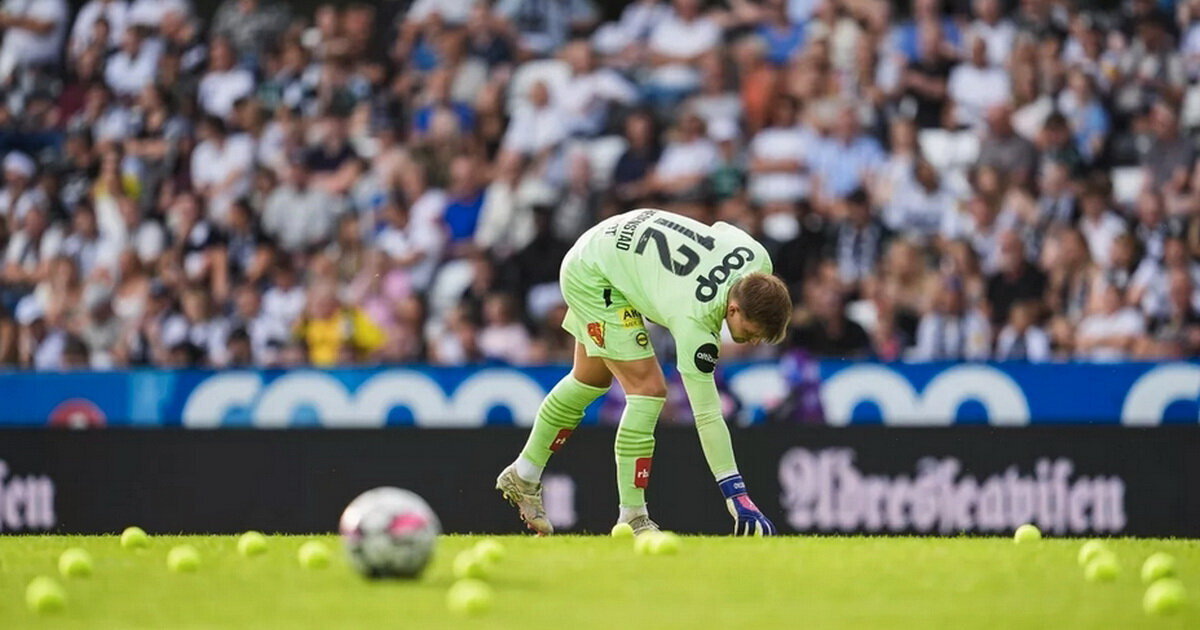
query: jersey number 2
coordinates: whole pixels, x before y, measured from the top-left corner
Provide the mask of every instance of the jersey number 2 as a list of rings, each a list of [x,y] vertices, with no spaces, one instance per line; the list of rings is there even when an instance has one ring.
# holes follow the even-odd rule
[[[665,233],[653,227],[646,227],[635,248],[635,253],[642,254],[645,250],[649,242],[653,241],[660,261],[664,268],[679,276],[689,275],[698,266],[700,259],[699,254],[686,244],[679,245],[675,250],[686,259],[681,262],[673,259],[670,250]],[[658,218],[655,222],[689,236],[708,249],[713,250],[712,238],[698,236],[691,230],[672,221]]]

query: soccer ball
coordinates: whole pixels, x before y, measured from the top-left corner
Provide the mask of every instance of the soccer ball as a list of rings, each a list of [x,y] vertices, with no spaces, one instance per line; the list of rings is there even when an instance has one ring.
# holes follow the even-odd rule
[[[436,515],[424,500],[414,492],[392,487],[380,487],[363,493],[351,502],[342,514],[339,527],[350,562],[361,573],[368,578],[402,577],[410,578],[418,576],[431,558],[441,527]]]

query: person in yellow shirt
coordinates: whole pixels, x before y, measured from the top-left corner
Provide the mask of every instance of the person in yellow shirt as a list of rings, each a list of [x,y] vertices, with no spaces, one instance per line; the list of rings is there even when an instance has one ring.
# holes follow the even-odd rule
[[[321,283],[311,288],[306,310],[296,324],[295,336],[306,344],[309,361],[312,365],[322,367],[361,362],[370,358],[385,345],[385,332],[358,306],[341,304],[333,284]]]

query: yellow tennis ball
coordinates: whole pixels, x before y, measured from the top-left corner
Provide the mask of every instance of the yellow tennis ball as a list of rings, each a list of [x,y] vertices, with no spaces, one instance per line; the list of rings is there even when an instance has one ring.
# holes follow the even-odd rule
[[[131,526],[126,528],[122,533],[120,540],[121,546],[128,549],[143,548],[149,546],[149,537],[143,529],[135,526]]]
[[[197,550],[191,545],[184,544],[174,547],[168,552],[167,563],[169,570],[176,572],[194,572],[199,568],[200,560],[200,556]]]
[[[26,589],[26,602],[31,611],[41,614],[55,612],[64,608],[66,603],[65,591],[54,579],[44,576],[39,576],[31,580]]]
[[[1014,541],[1019,544],[1025,543],[1029,543],[1041,540],[1042,536],[1041,532],[1035,525],[1026,523],[1020,526],[1015,530],[1014,537]]]
[[[1143,598],[1143,608],[1147,614],[1156,615],[1167,615],[1177,612],[1184,605],[1186,598],[1186,592],[1183,585],[1179,580],[1172,578],[1164,578],[1155,582],[1148,587]]]
[[[505,547],[499,542],[490,538],[479,541],[474,547],[474,551],[477,557],[489,563],[497,563],[505,557],[506,553]]]
[[[1098,539],[1092,539],[1085,542],[1080,548],[1077,558],[1079,566],[1085,566],[1096,556],[1108,550],[1104,542]]]
[[[308,541],[301,545],[298,551],[298,558],[299,562],[303,567],[313,569],[323,568],[329,565],[331,560],[331,555],[329,549],[323,542],[317,541]]]
[[[454,613],[466,616],[472,616],[484,613],[491,607],[493,598],[492,589],[484,582],[474,579],[462,579],[453,584],[446,594],[446,606]]]
[[[611,536],[620,539],[631,538],[634,536],[634,532],[631,526],[627,523],[621,522],[613,526],[611,530]]]
[[[237,547],[240,554],[247,557],[259,555],[266,552],[267,548],[267,540],[265,536],[259,532],[255,531],[247,531],[240,536],[238,540]]]
[[[1116,557],[1111,553],[1101,553],[1091,560],[1085,568],[1085,579],[1090,582],[1111,582],[1115,580],[1119,572],[1119,565],[1117,564]]]
[[[64,551],[60,556],[58,562],[58,567],[61,574],[65,577],[85,577],[91,575],[93,571],[93,565],[91,555],[85,550],[81,548],[71,548]]]
[[[1142,566],[1141,577],[1143,583],[1150,584],[1162,578],[1174,576],[1176,569],[1176,561],[1174,557],[1168,554],[1161,552],[1157,552],[1148,557]]]

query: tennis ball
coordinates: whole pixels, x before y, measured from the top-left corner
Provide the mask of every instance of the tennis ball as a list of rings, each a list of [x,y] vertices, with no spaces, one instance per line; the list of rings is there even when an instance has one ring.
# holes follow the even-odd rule
[[[1014,540],[1017,544],[1034,542],[1041,540],[1042,536],[1041,532],[1035,525],[1026,523],[1020,526],[1015,530],[1014,536]]]
[[[489,538],[480,541],[475,545],[474,550],[476,556],[481,559],[489,563],[494,563],[498,562],[504,558],[506,554],[506,550],[502,544],[494,539]]]
[[[65,577],[85,577],[91,575],[93,571],[93,565],[91,556],[86,550],[79,548],[69,548],[60,555],[58,562],[58,567],[61,574]]]
[[[1085,579],[1090,582],[1111,582],[1117,577],[1119,570],[1115,555],[1109,552],[1105,552],[1098,555],[1091,560],[1085,567]]]
[[[661,532],[657,535],[652,537],[649,542],[649,553],[652,555],[673,555],[679,552],[680,541],[678,536],[670,532]]]
[[[1165,615],[1174,613],[1182,607],[1186,598],[1186,592],[1181,582],[1173,578],[1163,578],[1150,585],[1143,596],[1143,608],[1147,614],[1156,615]]]
[[[126,528],[123,532],[120,540],[121,546],[128,549],[139,548],[146,548],[149,544],[149,538],[146,532],[139,527],[132,526]]]
[[[461,579],[451,586],[446,595],[446,605],[454,613],[468,616],[480,614],[490,609],[493,597],[491,588],[484,582],[474,579]]]
[[[1161,552],[1157,552],[1148,557],[1142,566],[1141,577],[1143,583],[1150,584],[1162,578],[1174,576],[1176,568],[1176,562],[1174,557],[1168,554]]]
[[[176,572],[193,572],[198,569],[200,562],[200,556],[197,550],[191,545],[184,544],[174,547],[168,552],[167,559],[167,565],[170,570]]]
[[[474,579],[479,580],[487,577],[488,569],[487,563],[478,556],[474,550],[466,550],[461,552],[457,555],[453,564],[453,573],[456,578],[461,579]]]
[[[652,554],[652,547],[656,538],[662,534],[657,531],[650,531],[637,535],[634,540],[634,548],[636,554],[643,555],[648,555]]]
[[[247,557],[259,555],[266,552],[267,548],[267,540],[265,536],[259,532],[255,531],[247,531],[238,538],[237,548],[240,554]]]
[[[634,536],[634,532],[631,526],[627,523],[621,522],[613,526],[611,530],[611,536],[618,539],[631,538]]]
[[[66,600],[65,590],[54,579],[44,576],[39,576],[31,580],[26,589],[26,602],[31,611],[38,613],[48,613],[60,610],[65,606]]]
[[[298,551],[298,558],[299,562],[303,567],[313,569],[323,568],[329,565],[331,558],[328,547],[323,543],[319,541],[308,541],[301,545]]]
[[[1098,539],[1092,539],[1085,542],[1080,548],[1077,558],[1079,566],[1085,566],[1096,556],[1108,550],[1104,542]]]

